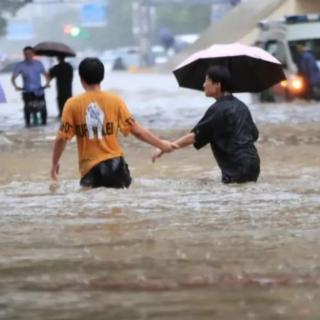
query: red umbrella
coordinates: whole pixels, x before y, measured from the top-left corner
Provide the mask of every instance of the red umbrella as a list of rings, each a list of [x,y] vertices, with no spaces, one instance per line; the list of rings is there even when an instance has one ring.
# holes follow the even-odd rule
[[[48,56],[51,57],[56,56],[75,57],[76,55],[75,51],[65,44],[63,43],[51,41],[44,41],[46,42],[41,42],[34,46],[33,49],[36,55]]]
[[[248,46],[236,43],[230,44],[219,44],[213,45],[206,49],[195,53],[179,65],[173,72],[178,82],[179,86],[199,90],[203,90],[203,84],[208,68],[213,65],[222,65],[227,66],[231,74],[232,82],[232,92],[260,92],[272,86],[281,81],[286,79],[281,63],[266,51],[260,48],[252,46]]]

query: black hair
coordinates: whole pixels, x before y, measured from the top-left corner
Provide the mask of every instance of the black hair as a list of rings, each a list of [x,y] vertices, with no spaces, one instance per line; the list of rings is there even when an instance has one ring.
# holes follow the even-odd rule
[[[299,40],[298,41],[297,40],[295,44],[297,45],[304,46],[308,45],[307,44],[307,41],[305,40]]]
[[[97,58],[85,58],[80,62],[79,67],[79,75],[81,79],[85,82],[90,85],[96,84],[100,84],[102,81],[104,77],[104,66],[102,62]]]
[[[228,92],[232,92],[232,86],[231,75],[227,67],[219,65],[214,65],[209,67],[206,74],[209,79],[213,82],[222,84],[221,85],[221,89],[223,92],[228,91]]]
[[[27,51],[28,50],[34,51],[34,50],[31,46],[27,46],[23,48],[23,52]]]

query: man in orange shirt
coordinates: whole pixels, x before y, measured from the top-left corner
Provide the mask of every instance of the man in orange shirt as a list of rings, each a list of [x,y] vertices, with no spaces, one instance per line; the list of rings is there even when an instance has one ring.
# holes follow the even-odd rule
[[[119,97],[110,93],[102,91],[100,84],[104,77],[104,67],[101,61],[96,58],[86,58],[79,64],[79,73],[82,85],[86,93],[68,99],[63,110],[61,126],[57,134],[53,149],[51,176],[54,181],[58,179],[60,165],[59,161],[67,143],[75,134],[77,141],[79,165],[81,177],[80,184],[84,187],[95,187],[128,188],[131,182],[131,178],[128,166],[123,157],[123,153],[118,141],[118,133],[119,129],[126,137],[130,132],[138,139],[158,148],[165,152],[170,152],[176,147],[175,144],[166,140],[162,140],[140,125],[135,121],[128,109],[124,101]]]

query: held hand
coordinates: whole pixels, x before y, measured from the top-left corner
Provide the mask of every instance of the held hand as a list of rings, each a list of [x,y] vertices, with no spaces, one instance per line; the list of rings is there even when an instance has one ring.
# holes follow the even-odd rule
[[[171,142],[167,140],[162,140],[162,146],[160,148],[162,152],[167,153],[172,152],[174,150],[179,148],[179,146],[175,143]]]
[[[156,148],[153,154],[152,155],[152,161],[153,163],[164,154],[163,150],[162,152],[161,149]]]
[[[58,162],[57,164],[53,165],[52,164],[51,173],[51,178],[55,181],[59,180],[58,179],[60,166]]]
[[[155,151],[152,156],[152,162],[154,162],[159,158],[165,153],[169,153],[179,148],[179,145],[175,143],[166,140],[162,140],[162,145],[161,149],[159,148],[155,149]]]

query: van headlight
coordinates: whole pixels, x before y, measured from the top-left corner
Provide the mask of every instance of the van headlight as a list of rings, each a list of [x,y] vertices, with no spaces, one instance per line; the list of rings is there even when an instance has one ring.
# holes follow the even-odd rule
[[[303,92],[303,91],[305,87],[303,78],[299,76],[295,75],[293,76],[292,76],[287,80],[281,82],[280,84],[282,88],[287,88],[292,92],[297,94]]]

